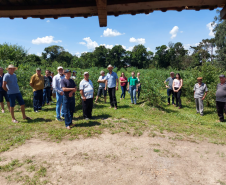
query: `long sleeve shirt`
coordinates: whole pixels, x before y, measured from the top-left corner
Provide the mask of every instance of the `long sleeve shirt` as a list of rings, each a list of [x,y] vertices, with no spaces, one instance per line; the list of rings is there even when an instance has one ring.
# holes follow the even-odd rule
[[[59,74],[58,74],[53,77],[52,86],[55,91],[59,93],[63,92],[61,85],[61,80],[65,78],[65,77],[63,74],[62,76]]]

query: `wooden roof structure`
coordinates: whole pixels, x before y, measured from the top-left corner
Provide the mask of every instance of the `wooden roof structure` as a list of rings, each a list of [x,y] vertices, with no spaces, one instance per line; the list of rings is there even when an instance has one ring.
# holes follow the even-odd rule
[[[214,10],[216,8],[225,6],[226,0],[0,0],[0,18],[3,17],[12,19],[16,18],[20,18],[27,19],[28,17],[44,19],[47,18],[52,18],[57,19],[60,17],[83,17],[85,18],[93,16],[99,16],[99,23],[101,27],[107,26],[107,16],[110,15],[118,16],[124,14],[129,14],[134,15],[143,13],[148,14],[154,11],[160,11],[165,12],[171,10],[181,11],[186,9],[187,10],[194,10],[198,11],[204,9]],[[221,12],[221,18],[226,19],[226,7]]]

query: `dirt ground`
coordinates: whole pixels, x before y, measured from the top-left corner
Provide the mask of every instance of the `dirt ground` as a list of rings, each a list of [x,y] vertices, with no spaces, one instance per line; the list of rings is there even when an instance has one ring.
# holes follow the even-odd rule
[[[113,184],[120,185],[132,184],[157,185],[226,185],[226,148],[225,146],[202,142],[197,143],[186,141],[175,141],[171,139],[159,137],[149,137],[145,134],[140,137],[129,136],[123,133],[114,135],[105,133],[96,138],[92,138],[69,141],[63,141],[60,143],[51,142],[35,139],[29,140],[23,145],[10,151],[5,152],[0,154],[0,158],[5,159],[0,162],[0,166],[7,164],[14,159],[22,160],[30,158],[37,164],[42,164],[46,166],[47,170],[46,178],[50,184],[67,185],[79,185],[83,184],[96,185],[109,185]],[[0,175],[0,185],[15,184],[24,184],[21,182],[9,181],[4,177],[16,172],[2,172]],[[26,168],[23,166],[16,171],[21,170],[26,173]]]

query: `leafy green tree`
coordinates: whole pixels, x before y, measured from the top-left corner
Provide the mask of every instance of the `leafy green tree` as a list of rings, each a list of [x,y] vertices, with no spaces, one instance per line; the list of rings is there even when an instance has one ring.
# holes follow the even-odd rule
[[[70,67],[71,61],[73,59],[73,55],[70,53],[66,51],[64,51],[60,52],[61,53],[57,56],[56,60],[59,62],[66,62],[68,67],[69,65]]]
[[[154,60],[158,68],[167,68],[170,64],[170,57],[169,52],[166,45],[161,45],[163,46],[156,47],[156,51],[157,50],[154,57]]]
[[[100,47],[96,47],[93,53],[95,66],[98,67],[102,67],[106,68],[108,64],[107,63],[107,57],[109,50],[104,46],[98,46]]]
[[[38,56],[34,54],[29,54],[31,55],[27,55],[25,58],[26,63],[37,65],[40,65],[41,63],[41,58]]]
[[[53,62],[60,54],[60,53],[64,51],[64,48],[60,46],[56,45],[52,45],[52,46],[47,47],[44,49],[44,53],[43,51],[42,54],[43,59]]]
[[[115,45],[109,52],[109,53],[107,57],[107,64],[111,64],[119,69],[125,66],[126,64],[124,60],[124,58],[126,55],[126,50],[120,45]]]

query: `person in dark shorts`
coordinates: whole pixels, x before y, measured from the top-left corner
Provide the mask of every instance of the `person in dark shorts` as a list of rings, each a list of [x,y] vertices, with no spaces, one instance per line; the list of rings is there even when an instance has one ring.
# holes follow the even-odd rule
[[[65,78],[61,80],[61,85],[63,92],[64,90],[63,101],[63,108],[65,120],[65,124],[66,128],[70,130],[72,125],[73,114],[75,111],[75,93],[77,90],[76,84],[75,83],[73,79],[69,79],[71,78],[71,70],[67,69],[66,71],[65,69]]]
[[[98,81],[99,85],[97,96],[95,101],[97,104],[97,102],[99,98],[100,96],[101,98],[101,94],[103,94],[105,103],[106,103],[107,91],[107,83],[105,73],[106,72],[102,71],[100,73],[101,75],[98,80],[97,83]]]
[[[4,106],[3,98],[5,98],[6,103],[7,102],[8,109],[10,112],[10,106],[9,99],[7,93],[2,87],[3,83],[4,73],[3,73],[4,71],[2,67],[0,67],[0,102],[2,110],[2,113],[5,113]]]
[[[25,104],[21,94],[19,90],[19,86],[18,86],[16,74],[13,73],[18,69],[13,65],[9,65],[8,68],[5,69],[8,70],[8,73],[5,74],[3,80],[3,89],[8,92],[7,93],[9,98],[10,106],[10,111],[12,118],[12,122],[14,123],[18,123],[18,122],[15,117],[14,114],[15,100],[17,100],[21,107],[21,110],[23,117],[24,120],[31,120],[31,118],[27,117],[25,113]]]
[[[225,75],[220,75],[219,78],[220,78],[220,82],[217,86],[216,97],[216,102],[217,112],[219,117],[219,121],[222,122],[224,122],[224,113],[226,113],[226,80]]]

